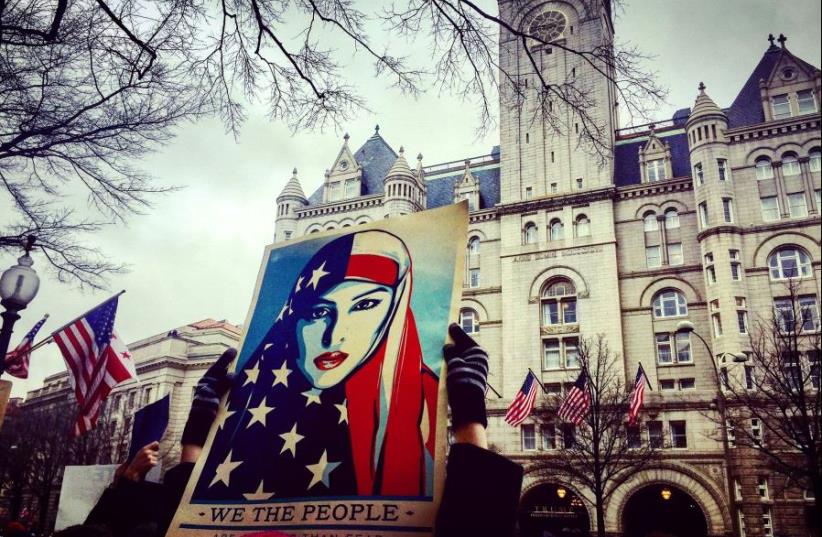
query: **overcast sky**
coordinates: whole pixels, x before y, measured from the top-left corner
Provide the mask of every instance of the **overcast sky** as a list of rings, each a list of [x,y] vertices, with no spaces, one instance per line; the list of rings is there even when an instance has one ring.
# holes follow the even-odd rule
[[[319,186],[341,145],[343,132],[291,134],[287,128],[252,113],[237,142],[215,120],[182,127],[177,138],[160,152],[145,159],[144,164],[163,184],[184,186],[183,190],[158,199],[149,214],[132,218],[129,223],[92,237],[114,261],[127,263],[132,271],[110,279],[111,291],[126,289],[117,315],[116,328],[125,341],[133,341],[208,317],[244,323],[264,245],[273,237],[275,199],[295,166],[307,195]],[[650,66],[659,73],[660,82],[670,89],[668,104],[659,109],[656,120],[669,118],[674,110],[693,105],[699,81],[704,81],[712,98],[721,106],[729,105],[767,48],[767,34],[787,34],[789,50],[812,64],[820,66],[820,0],[765,1],[761,0],[695,0],[691,1],[629,0],[615,24],[618,40],[632,42],[655,57]],[[376,82],[360,87],[374,114],[364,114],[346,127],[354,150],[372,134],[374,125],[379,122],[382,136],[396,149],[402,144],[411,155],[423,152],[425,165],[488,153],[499,137],[496,130],[477,140],[477,109],[445,96],[429,94],[415,100],[386,89],[385,84]],[[12,345],[46,312],[52,314],[43,336],[104,299],[109,293],[87,293],[45,277],[38,296],[18,321]],[[44,376],[66,369],[56,346],[51,344],[34,354],[28,381],[13,379],[15,397],[41,385]],[[11,255],[1,254],[0,271],[14,262]],[[43,272],[44,260],[37,258],[35,267]],[[368,73],[355,73],[370,81]]]

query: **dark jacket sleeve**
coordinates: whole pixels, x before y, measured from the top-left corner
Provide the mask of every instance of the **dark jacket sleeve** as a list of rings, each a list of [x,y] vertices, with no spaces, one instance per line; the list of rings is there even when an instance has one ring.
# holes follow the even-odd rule
[[[469,444],[458,443],[451,446],[446,469],[446,476],[443,497],[437,516],[436,537],[508,537],[514,535],[523,476],[523,470],[521,466],[498,454]]]
[[[166,507],[159,521],[160,534],[164,536],[173,518],[185,490],[187,484],[195,465],[194,463],[180,463],[165,474],[163,485],[164,485],[164,503]]]

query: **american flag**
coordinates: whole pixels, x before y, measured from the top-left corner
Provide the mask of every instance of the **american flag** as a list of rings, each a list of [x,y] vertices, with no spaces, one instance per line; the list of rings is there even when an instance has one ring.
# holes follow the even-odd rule
[[[78,404],[79,409],[74,430],[75,437],[81,435],[93,428],[96,424],[102,403],[114,386],[129,379],[137,377],[135,367],[127,348],[114,332],[114,320],[119,299],[115,297],[105,302],[52,335],[60,350],[68,366],[69,376]]]
[[[28,375],[32,343],[36,335],[48,318],[47,313],[24,337],[18,346],[5,356],[5,371],[11,375],[23,379],[27,379]]]
[[[635,380],[635,384],[630,396],[628,412],[628,424],[632,426],[636,425],[638,415],[644,401],[644,393],[647,380],[644,370],[641,364],[639,364]]]
[[[533,373],[529,370],[523,384],[508,409],[505,418],[506,422],[515,427],[519,426],[530,414],[533,408],[535,402],[537,391],[537,380]]]
[[[558,411],[558,417],[567,422],[571,422],[577,425],[581,424],[590,407],[591,399],[590,391],[587,386],[587,371],[583,369],[572,387],[568,392],[563,402]]]

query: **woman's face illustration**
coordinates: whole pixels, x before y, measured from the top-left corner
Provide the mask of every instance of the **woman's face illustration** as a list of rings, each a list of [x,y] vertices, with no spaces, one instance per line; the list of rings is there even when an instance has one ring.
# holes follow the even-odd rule
[[[393,291],[390,287],[361,281],[343,281],[325,292],[296,323],[296,334],[300,353],[298,365],[305,376],[314,387],[321,389],[332,387],[342,381],[358,366],[368,358],[368,351],[382,332],[391,308]]]

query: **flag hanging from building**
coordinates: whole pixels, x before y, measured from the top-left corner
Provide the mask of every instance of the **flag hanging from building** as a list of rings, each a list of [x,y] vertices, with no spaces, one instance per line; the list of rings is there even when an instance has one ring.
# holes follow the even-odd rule
[[[530,414],[533,408],[535,402],[537,391],[537,380],[534,374],[529,370],[523,384],[508,409],[505,418],[506,422],[515,427],[519,426]]]
[[[590,409],[591,397],[587,384],[587,371],[583,369],[572,387],[567,394],[557,413],[558,417],[567,422],[571,422],[577,425],[581,424],[585,416]]]
[[[5,371],[11,375],[23,379],[27,379],[28,375],[32,344],[35,337],[50,315],[46,314],[24,337],[18,346],[5,356]]]
[[[68,367],[69,376],[78,404],[78,413],[74,431],[75,436],[83,434],[95,426],[103,402],[113,387],[126,380],[137,377],[135,367],[127,348],[114,332],[114,321],[119,298],[115,296],[53,334],[54,340],[60,349]]]
[[[632,426],[636,425],[639,412],[640,411],[644,401],[644,394],[646,383],[648,382],[643,367],[639,363],[634,386],[629,399],[628,418],[628,424]]]

